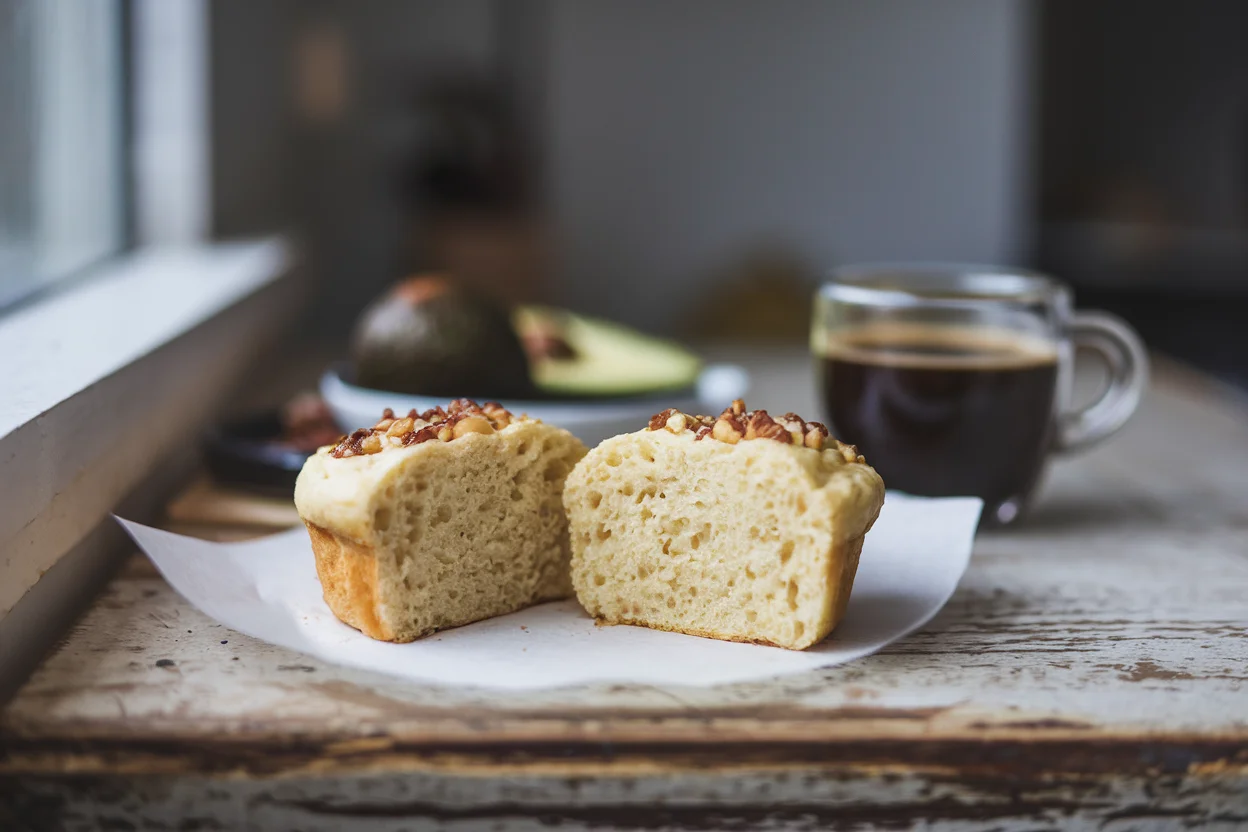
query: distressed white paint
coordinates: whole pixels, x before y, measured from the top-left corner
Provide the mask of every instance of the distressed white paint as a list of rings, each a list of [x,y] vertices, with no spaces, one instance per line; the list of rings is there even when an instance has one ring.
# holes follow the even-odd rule
[[[182,249],[148,250],[106,267],[88,283],[2,319],[0,330],[0,449],[0,619],[53,563],[88,531],[146,474],[173,440],[185,440],[194,430],[196,415],[213,401],[273,325],[274,311],[245,329],[237,322],[216,340],[190,345],[176,340],[273,282],[287,270],[287,253],[279,241]],[[146,358],[144,369],[126,374]]]

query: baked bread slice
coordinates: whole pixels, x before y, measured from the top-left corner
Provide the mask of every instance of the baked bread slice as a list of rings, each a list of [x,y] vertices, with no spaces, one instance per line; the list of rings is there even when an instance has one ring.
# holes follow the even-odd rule
[[[435,632],[571,595],[567,526],[560,499],[566,475],[587,449],[567,431],[512,414],[492,402],[482,407],[462,398],[443,408],[398,418],[389,410],[373,428],[359,430],[308,459],[296,482],[295,503],[311,537],[317,571],[327,604],[338,618],[375,639],[404,643]]]
[[[632,624],[714,638],[804,649],[825,639],[845,614],[865,535],[877,517],[884,500],[884,482],[853,448],[829,438],[825,427],[790,414],[774,420],[764,411],[747,412],[739,399],[717,419],[668,411],[656,415],[645,430],[608,439],[590,452],[569,475],[563,496],[572,540],[572,581],[581,605],[602,623]]]

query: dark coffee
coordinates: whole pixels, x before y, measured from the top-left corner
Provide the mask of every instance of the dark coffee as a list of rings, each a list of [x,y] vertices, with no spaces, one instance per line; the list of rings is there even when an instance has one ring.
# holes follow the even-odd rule
[[[979,496],[985,500],[985,516],[1005,519],[1025,503],[1042,472],[1055,422],[1058,363],[1054,347],[1028,336],[945,327],[892,325],[871,327],[830,335],[819,358],[825,404],[835,436],[857,446],[889,487],[924,496]]]

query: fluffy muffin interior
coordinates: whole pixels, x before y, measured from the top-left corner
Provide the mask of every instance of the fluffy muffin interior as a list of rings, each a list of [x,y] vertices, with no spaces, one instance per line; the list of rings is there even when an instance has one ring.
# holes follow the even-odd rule
[[[383,583],[384,615],[396,624],[399,636],[414,636],[509,612],[540,601],[569,596],[567,529],[560,504],[561,485],[580,454],[558,435],[520,435],[471,436],[446,446],[435,446],[430,460],[402,472],[381,492],[372,516],[380,552],[390,563],[379,563],[379,577],[391,584],[388,592]]]
[[[838,450],[817,451],[760,439],[740,442],[697,441],[690,431],[674,434],[658,429],[613,438],[592,451],[570,475],[564,495],[573,543],[572,576],[578,599],[591,615],[611,623],[629,623],[726,639],[761,642],[799,649],[825,638],[838,619],[852,583],[863,534],[877,514],[884,489],[877,475],[865,465],[847,464]]]

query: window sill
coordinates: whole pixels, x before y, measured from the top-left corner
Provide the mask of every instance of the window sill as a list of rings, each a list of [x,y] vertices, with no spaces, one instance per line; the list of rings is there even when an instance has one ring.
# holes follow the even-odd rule
[[[188,458],[197,433],[216,413],[224,394],[297,307],[290,253],[284,243],[275,239],[255,242],[146,249],[109,264],[89,281],[0,319],[0,484],[0,677],[4,677],[12,655],[33,631],[48,632],[64,599],[87,590],[83,584],[103,569],[105,543],[117,541],[107,516],[160,467],[176,457]]]

